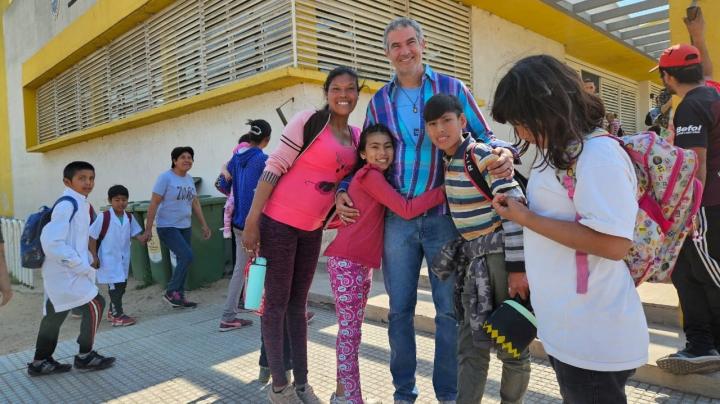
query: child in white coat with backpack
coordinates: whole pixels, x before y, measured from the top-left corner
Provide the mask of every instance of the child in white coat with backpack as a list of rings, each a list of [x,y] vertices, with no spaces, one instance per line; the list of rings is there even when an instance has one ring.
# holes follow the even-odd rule
[[[626,403],[625,384],[635,369],[647,363],[649,339],[646,319],[631,275],[623,259],[632,246],[638,207],[636,198],[637,178],[631,159],[618,141],[606,136],[592,136],[603,121],[604,107],[599,97],[583,91],[583,85],[576,73],[561,62],[549,56],[541,55],[526,58],[518,62],[499,83],[493,104],[492,115],[496,121],[513,125],[517,135],[523,142],[537,145],[540,160],[532,169],[527,190],[528,206],[502,195],[496,196],[492,207],[503,217],[523,226],[526,270],[537,321],[538,334],[557,376],[563,401],[573,403]],[[574,195],[570,195],[556,174],[573,167],[576,180]],[[587,255],[587,283],[578,269],[577,251]],[[568,153],[576,143],[581,145],[578,153]]]
[[[97,283],[107,285],[110,298],[110,303],[108,307],[107,317],[113,326],[129,326],[135,324],[136,320],[124,313],[122,299],[126,289],[129,270],[131,252],[130,247],[131,238],[135,237],[144,244],[148,239],[142,234],[142,228],[132,214],[126,211],[129,197],[129,192],[127,188],[121,185],[114,185],[108,189],[108,197],[111,207],[99,215],[90,227],[90,249],[93,256],[94,265],[97,269]]]
[[[76,161],[67,165],[63,172],[63,179],[66,189],[53,207],[50,220],[42,229],[40,239],[44,256],[41,268],[44,286],[43,318],[40,324],[33,361],[29,363],[27,371],[30,376],[41,376],[70,371],[73,366],[57,362],[52,356],[57,346],[60,327],[71,309],[78,307],[82,315],[82,320],[78,339],[79,351],[74,360],[74,368],[88,370],[104,369],[113,365],[116,358],[102,356],[93,350],[94,338],[101,319],[105,303],[96,286],[96,271],[91,265],[91,255],[88,248],[88,231],[91,220],[91,208],[87,198],[94,186],[95,173],[92,165],[86,162]]]

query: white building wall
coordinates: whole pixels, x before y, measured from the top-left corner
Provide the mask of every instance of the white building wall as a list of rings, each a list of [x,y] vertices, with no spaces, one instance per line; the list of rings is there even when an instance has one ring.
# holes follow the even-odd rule
[[[62,168],[72,160],[87,160],[96,167],[96,186],[89,199],[96,206],[106,205],[106,189],[115,184],[123,184],[129,188],[131,200],[144,200],[150,198],[151,189],[158,174],[170,167],[170,152],[174,146],[190,145],[195,151],[195,164],[190,174],[203,179],[198,191],[202,194],[218,194],[213,185],[223,162],[227,161],[238,138],[248,130],[246,119],[266,118],[273,128],[273,136],[266,152],[272,151],[277,143],[282,129],[282,124],[275,111],[276,107],[293,96],[295,101],[286,105],[283,110],[288,119],[296,112],[304,109],[321,107],[324,103],[321,86],[308,84],[268,93],[145,126],[117,133],[44,153],[29,153],[25,151],[25,142],[21,79],[21,63],[35,53],[54,35],[61,31],[73,18],[62,18],[65,5],[61,0],[61,13],[56,20],[52,17],[47,0],[26,0],[15,2],[5,17],[6,58],[8,65],[8,88],[15,213],[16,217],[24,217],[43,204],[52,203],[62,190]],[[350,124],[361,126],[370,95],[362,94]],[[89,7],[93,1],[79,1],[70,9],[74,11]]]
[[[515,138],[512,127],[508,125],[502,125],[492,120],[490,115],[491,105],[495,89],[502,78],[515,62],[527,56],[541,54],[549,54],[561,60],[565,60],[565,50],[563,45],[481,9],[473,7],[472,14],[473,84],[474,94],[477,100],[482,100],[487,104],[481,109],[496,137],[507,141],[514,142]],[[535,154],[530,152],[522,158],[524,163],[520,170],[527,175]]]

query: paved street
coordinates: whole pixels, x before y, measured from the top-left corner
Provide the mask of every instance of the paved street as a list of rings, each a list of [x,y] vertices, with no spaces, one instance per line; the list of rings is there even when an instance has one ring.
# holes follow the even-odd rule
[[[221,306],[206,306],[195,310],[179,312],[124,328],[117,328],[98,334],[96,347],[101,353],[119,357],[116,366],[109,370],[92,373],[71,372],[66,374],[40,378],[28,378],[24,364],[33,356],[30,350],[0,357],[0,402],[20,403],[51,402],[76,403],[115,402],[121,403],[152,402],[175,403],[200,403],[221,402],[266,403],[266,387],[256,382],[259,351],[259,319],[251,316],[256,322],[251,328],[223,333],[217,331]],[[335,385],[335,366],[334,351],[336,326],[333,312],[315,308],[317,315],[310,328],[309,356],[310,382],[323,401],[328,399]],[[392,386],[388,367],[389,353],[386,328],[383,324],[369,323],[364,325],[361,367],[363,389],[367,395],[382,399],[384,403],[392,403]],[[720,403],[720,401],[677,392],[665,388],[632,382],[627,391],[631,403]],[[526,403],[550,403],[561,402],[553,370],[544,361],[534,361],[531,382]],[[434,403],[431,383],[433,339],[427,334],[418,335],[418,383],[420,391],[419,403]],[[501,365],[496,359],[492,361],[484,403],[497,403]],[[71,362],[77,348],[75,341],[62,341],[54,357],[63,362]],[[79,320],[68,319],[63,327],[79,327]]]

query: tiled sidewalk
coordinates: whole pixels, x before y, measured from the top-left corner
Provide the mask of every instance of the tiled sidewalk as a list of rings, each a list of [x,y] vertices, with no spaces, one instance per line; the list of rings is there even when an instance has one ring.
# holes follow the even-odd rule
[[[259,351],[259,319],[251,315],[256,324],[250,328],[222,333],[217,331],[221,306],[206,306],[194,310],[182,311],[126,328],[118,328],[98,334],[96,347],[101,353],[118,357],[115,368],[99,372],[83,373],[74,370],[67,374],[38,378],[28,378],[25,364],[32,356],[31,350],[0,357],[0,403],[46,403],[51,402],[74,403],[116,402],[139,403],[204,403],[217,402],[240,403],[266,403],[266,387],[256,382]],[[309,330],[309,380],[323,401],[328,399],[335,386],[335,365],[334,352],[336,327],[334,313],[317,309],[317,315]],[[363,389],[370,396],[382,399],[384,403],[392,403],[393,390],[388,366],[389,356],[386,326],[368,322],[364,326],[361,366]],[[681,393],[657,386],[651,386],[632,382],[627,391],[631,403],[720,403],[719,401]],[[561,402],[553,371],[546,362],[535,361],[532,368],[531,383],[526,403],[550,403]],[[421,393],[417,403],[435,403],[431,380],[434,341],[428,334],[417,335],[418,355],[417,382]],[[500,362],[492,361],[484,403],[499,403]],[[54,357],[63,362],[70,362],[77,348],[75,341],[63,341]],[[79,327],[79,321],[68,319],[63,327]]]

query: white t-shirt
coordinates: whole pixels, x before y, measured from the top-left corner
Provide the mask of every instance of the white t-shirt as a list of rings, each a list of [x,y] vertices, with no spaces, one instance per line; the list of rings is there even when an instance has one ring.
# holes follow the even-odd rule
[[[110,222],[108,226],[107,232],[102,241],[98,252],[98,256],[100,263],[100,267],[97,272],[97,282],[103,284],[127,282],[130,262],[130,246],[131,238],[139,234],[142,229],[135,218],[129,219],[123,211],[122,223],[115,213],[111,210],[110,215]],[[92,224],[89,231],[89,236],[97,240],[99,236],[104,222],[105,214],[101,213]]]
[[[588,255],[589,269],[588,293],[576,294],[576,272],[575,251],[525,228],[524,235],[526,266],[533,304],[538,322],[538,334],[547,353],[562,362],[580,368],[599,371],[616,371],[634,369],[646,364],[648,357],[649,336],[644,311],[625,262]],[[528,187],[529,208],[538,215],[561,220],[573,221],[579,212],[581,224],[600,232],[632,240],[638,207],[636,200],[636,176],[629,157],[615,140],[601,136],[587,141],[576,167],[577,186],[573,203],[552,168],[532,170]]]

